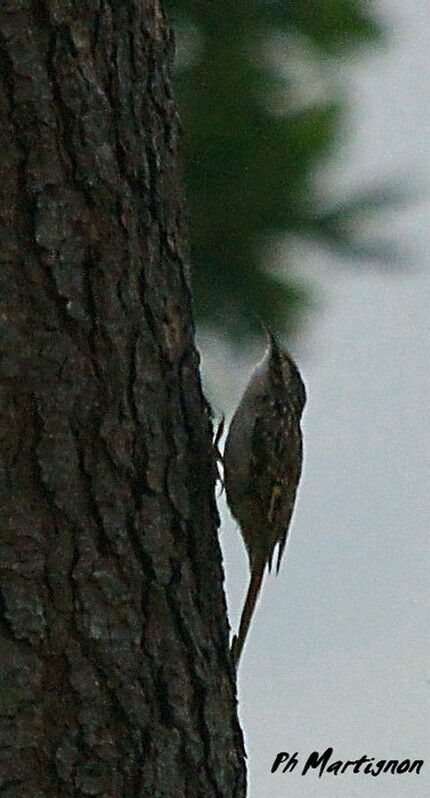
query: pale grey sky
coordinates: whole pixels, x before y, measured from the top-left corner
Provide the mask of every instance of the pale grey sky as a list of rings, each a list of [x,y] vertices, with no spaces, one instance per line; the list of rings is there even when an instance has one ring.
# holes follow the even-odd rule
[[[379,0],[375,7],[391,28],[391,45],[344,67],[351,103],[351,128],[349,138],[325,177],[335,192],[386,177],[407,176],[411,186],[426,190],[429,199],[386,217],[380,228],[410,251],[405,272],[382,272],[374,265],[350,270],[323,252],[301,252],[301,274],[314,284],[319,308],[295,350],[307,385],[309,399],[304,418],[305,468],[287,550],[279,577],[267,577],[239,669],[240,715],[247,746],[251,798],[311,797],[326,798],[403,798],[430,795],[429,696],[430,692],[429,637],[429,606],[430,434],[430,5],[427,0]],[[300,759],[332,745],[336,758],[427,758],[421,775],[302,776],[298,768],[291,774],[269,774],[277,751],[299,752]],[[226,587],[232,628],[236,628],[247,581],[247,560],[239,534],[224,508],[221,540],[226,573]],[[225,403],[227,378],[232,408],[246,382],[252,360],[235,364],[225,377],[231,354],[206,346],[206,366],[213,383],[223,384],[218,403]]]

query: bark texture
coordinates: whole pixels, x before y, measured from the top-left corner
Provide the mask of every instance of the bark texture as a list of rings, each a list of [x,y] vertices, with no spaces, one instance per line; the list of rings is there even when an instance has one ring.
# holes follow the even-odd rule
[[[168,73],[173,44],[159,0],[3,0],[0,9],[0,365],[1,527],[0,550],[0,786],[3,796],[243,796],[245,788],[243,744],[236,718],[235,684],[228,654],[228,630],[214,496],[215,474],[210,422],[199,379],[198,358],[193,342],[189,286],[183,252],[183,225],[177,173],[178,121]]]

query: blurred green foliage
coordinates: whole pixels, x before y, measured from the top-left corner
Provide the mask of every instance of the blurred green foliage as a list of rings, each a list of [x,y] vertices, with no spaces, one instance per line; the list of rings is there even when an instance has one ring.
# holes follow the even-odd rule
[[[288,235],[305,236],[360,254],[360,247],[350,239],[354,211],[367,206],[367,197],[326,208],[313,180],[316,168],[321,165],[341,138],[345,101],[331,77],[336,59],[356,47],[376,42],[382,34],[363,0],[166,0],[177,38],[176,89],[184,131],[184,164],[189,212],[194,295],[197,318],[233,337],[251,331],[258,316],[275,330],[291,329],[306,301],[306,288],[288,275],[288,262],[275,269],[270,266],[270,241],[283,241]]]

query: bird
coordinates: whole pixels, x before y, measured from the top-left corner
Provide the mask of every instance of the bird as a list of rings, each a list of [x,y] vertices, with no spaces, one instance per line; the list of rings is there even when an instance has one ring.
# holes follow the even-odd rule
[[[306,401],[306,389],[294,360],[279,343],[271,331],[265,328],[268,339],[265,355],[253,372],[230,423],[223,454],[224,480],[227,501],[232,514],[238,523],[248,553],[250,578],[237,636],[233,638],[231,652],[233,667],[237,668],[257,601],[266,567],[270,572],[275,548],[278,545],[276,570],[278,574],[284,550],[302,469],[303,451],[300,422]]]

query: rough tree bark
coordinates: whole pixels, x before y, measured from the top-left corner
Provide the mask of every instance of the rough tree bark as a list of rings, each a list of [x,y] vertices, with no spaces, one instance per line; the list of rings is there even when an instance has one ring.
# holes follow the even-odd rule
[[[237,720],[234,679],[228,654],[228,632],[217,531],[211,427],[199,377],[183,248],[184,228],[177,179],[178,120],[169,78],[172,41],[158,0],[5,0],[0,6],[0,183],[1,333],[0,356],[1,465],[0,618],[0,782],[3,796],[240,796],[245,793],[244,752]]]

